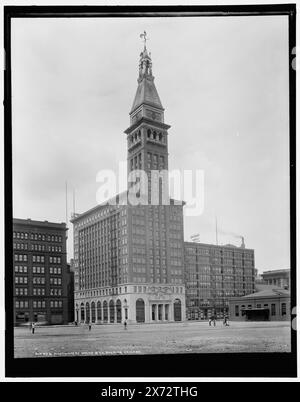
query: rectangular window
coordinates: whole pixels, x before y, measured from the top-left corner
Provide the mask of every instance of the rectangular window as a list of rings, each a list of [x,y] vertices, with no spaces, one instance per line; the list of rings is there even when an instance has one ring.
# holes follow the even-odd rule
[[[235,305],[235,316],[238,317],[239,315],[239,305]]]
[[[276,305],[275,304],[271,304],[271,314],[272,316],[276,315]]]
[[[286,315],[286,303],[282,303],[281,308],[281,315],[284,316]]]

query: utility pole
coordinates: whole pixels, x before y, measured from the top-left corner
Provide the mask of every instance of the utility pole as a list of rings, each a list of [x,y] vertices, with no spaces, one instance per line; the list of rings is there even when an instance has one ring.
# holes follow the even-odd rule
[[[218,229],[217,218],[217,216],[215,220],[216,222],[216,229],[215,227],[216,231],[216,245],[218,245]]]

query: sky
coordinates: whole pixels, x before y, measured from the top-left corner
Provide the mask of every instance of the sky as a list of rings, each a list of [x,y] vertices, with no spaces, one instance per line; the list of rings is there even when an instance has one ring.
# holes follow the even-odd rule
[[[202,243],[216,243],[215,220],[217,216],[219,244],[240,244],[240,239],[233,234],[244,235],[246,247],[255,249],[256,267],[259,271],[290,268],[289,239],[289,139],[288,78],[288,20],[286,16],[251,17],[134,18],[110,19],[106,18],[16,19],[12,21],[13,203],[13,217],[61,222],[66,220],[66,180],[68,184],[68,216],[73,210],[72,192],[74,187],[76,198],[76,212],[83,212],[97,205],[96,196],[99,185],[96,181],[97,173],[103,169],[118,170],[119,161],[127,161],[127,147],[125,130],[129,125],[129,114],[137,86],[139,54],[144,46],[139,36],[145,29],[150,37],[147,46],[151,53],[156,87],[165,110],[165,122],[171,125],[169,132],[169,169],[201,169],[204,173],[204,212],[196,217],[185,216],[184,234],[186,240],[198,232]],[[69,223],[68,260],[73,256],[72,224]]]

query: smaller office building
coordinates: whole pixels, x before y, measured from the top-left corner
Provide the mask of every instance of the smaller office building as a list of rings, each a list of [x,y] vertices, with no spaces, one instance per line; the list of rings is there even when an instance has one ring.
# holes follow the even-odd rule
[[[254,250],[245,248],[244,241],[240,248],[233,245],[218,245],[190,242],[184,242],[185,270],[186,302],[186,315],[188,320],[205,320],[215,314],[220,320],[229,310],[229,299],[233,297],[240,297],[251,294],[255,291],[255,269]]]
[[[264,271],[261,275],[262,278],[264,283],[270,285],[276,286],[281,288],[288,289],[290,288],[290,270],[288,269],[282,269],[280,270]]]
[[[265,286],[264,289],[254,293],[237,298],[231,298],[229,302],[229,312],[230,320],[239,321],[283,321],[290,320],[291,316],[290,311],[290,292],[284,289],[272,286]]]

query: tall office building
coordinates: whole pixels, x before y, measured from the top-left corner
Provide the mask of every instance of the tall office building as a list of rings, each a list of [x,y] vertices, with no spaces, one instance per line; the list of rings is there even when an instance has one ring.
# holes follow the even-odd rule
[[[187,318],[192,320],[196,319],[206,319],[213,315],[217,315],[219,318],[228,313],[230,297],[240,297],[255,292],[255,277],[254,250],[241,247],[236,247],[232,245],[217,245],[189,242],[185,242],[184,246],[185,254],[185,273]]]
[[[75,301],[75,319],[80,322],[122,322],[125,318],[130,322],[149,322],[180,321],[185,319],[184,252],[183,227],[183,205],[169,198],[167,176],[161,172],[168,170],[168,130],[170,126],[164,122],[164,110],[154,83],[152,72],[152,61],[145,46],[140,56],[138,79],[138,86],[130,114],[130,126],[126,129],[128,156],[128,173],[135,173],[138,169],[147,175],[147,183],[140,195],[141,202],[138,206],[131,201],[130,191],[140,178],[128,182],[128,191],[115,197],[116,206],[110,201],[73,217],[74,237]]]
[[[13,296],[14,302],[14,321],[15,325],[32,322],[55,324],[62,324],[68,322],[68,303],[67,286],[68,276],[66,258],[66,249],[67,229],[65,223],[53,223],[45,221],[44,222],[27,219],[13,219],[13,248],[14,292]]]

